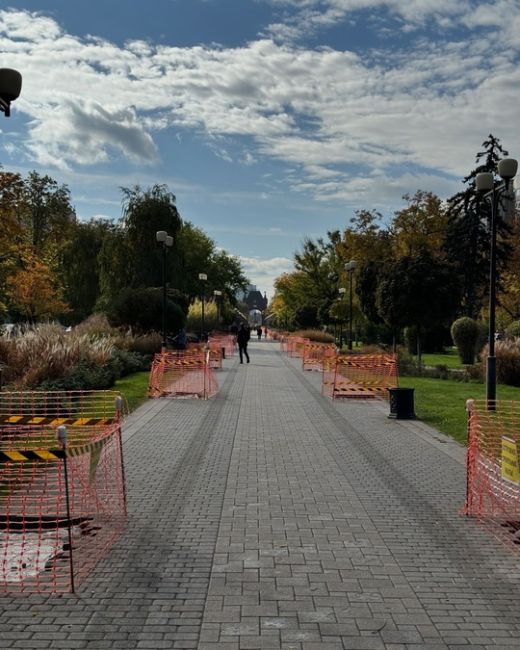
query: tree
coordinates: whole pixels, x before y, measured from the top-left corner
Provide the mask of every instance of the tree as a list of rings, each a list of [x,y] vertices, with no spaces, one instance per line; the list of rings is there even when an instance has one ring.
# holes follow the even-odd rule
[[[129,268],[130,282],[131,287],[158,287],[162,285],[162,251],[156,240],[156,231],[167,231],[174,239],[174,245],[169,256],[167,278],[171,278],[172,262],[178,251],[177,235],[182,225],[182,221],[175,204],[176,200],[174,196],[165,185],[155,185],[143,191],[138,185],[131,189],[122,188],[123,196],[123,216],[120,224],[124,230],[126,243],[127,264]]]
[[[435,258],[443,255],[443,247],[447,224],[447,213],[442,204],[441,199],[432,193],[419,190],[412,196],[407,194],[402,198],[409,203],[406,207],[395,213],[391,227],[393,241],[394,257],[397,258],[406,256],[411,257],[418,255],[421,251],[429,251]]]
[[[98,258],[102,249],[105,237],[109,236],[113,228],[111,224],[101,220],[92,220],[88,222],[80,222],[76,224],[72,232],[70,240],[63,246],[61,258],[60,271],[65,288],[65,297],[72,310],[72,320],[78,322],[85,319],[93,312],[100,295],[100,275]]]
[[[453,279],[453,271],[443,263],[435,259],[427,251],[416,257],[404,257],[386,267],[377,287],[376,300],[379,316],[392,328],[411,326],[415,328],[417,333],[419,365],[421,362],[421,337],[425,330],[440,324],[451,322],[457,308],[459,299],[458,288]]]
[[[60,185],[48,175],[41,176],[34,171],[29,173],[27,178],[24,182],[25,202],[27,229],[31,237],[31,243],[35,251],[42,253],[46,247],[60,245],[67,237],[76,219],[71,203],[70,192],[66,185]]]
[[[7,279],[8,294],[13,306],[32,323],[47,318],[55,318],[69,311],[69,307],[62,298],[62,293],[48,267],[37,259],[33,259],[27,261],[25,268],[17,271]]]
[[[477,319],[488,293],[490,234],[489,230],[491,213],[489,204],[478,195],[475,186],[476,175],[481,172],[495,172],[499,160],[509,154],[502,147],[498,139],[490,134],[483,145],[483,150],[477,153],[476,158],[477,166],[462,180],[467,188],[448,199],[448,224],[444,246],[448,260],[457,275],[461,288],[461,314],[473,318]],[[507,227],[498,215],[497,228],[499,237],[497,243],[497,275],[499,278],[509,251],[503,239],[507,232]]]

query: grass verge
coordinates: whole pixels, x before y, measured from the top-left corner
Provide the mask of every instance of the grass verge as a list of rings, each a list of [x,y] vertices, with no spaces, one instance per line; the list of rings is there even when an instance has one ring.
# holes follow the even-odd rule
[[[468,398],[485,399],[485,385],[479,382],[461,382],[454,380],[445,380],[415,377],[399,376],[399,387],[414,387],[415,409],[417,417],[421,420],[433,426],[443,433],[451,436],[462,443],[466,444],[466,431],[467,421],[465,409],[465,403]],[[520,388],[503,385],[497,385],[497,400],[520,400]]]
[[[147,392],[150,373],[146,371],[144,372],[139,372],[128,375],[116,381],[113,390],[120,392],[127,400],[130,413],[147,400]]]

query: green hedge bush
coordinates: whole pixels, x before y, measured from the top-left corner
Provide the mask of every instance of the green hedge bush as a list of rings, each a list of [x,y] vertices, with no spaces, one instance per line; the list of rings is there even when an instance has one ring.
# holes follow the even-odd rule
[[[453,322],[451,329],[451,333],[454,343],[457,347],[460,359],[463,364],[469,365],[474,364],[477,344],[479,339],[480,331],[478,323],[474,319],[467,317],[462,317]]]

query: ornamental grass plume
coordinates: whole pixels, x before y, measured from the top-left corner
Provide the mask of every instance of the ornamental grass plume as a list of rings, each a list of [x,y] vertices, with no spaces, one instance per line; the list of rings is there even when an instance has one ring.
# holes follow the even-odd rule
[[[61,325],[49,323],[26,328],[23,334],[10,340],[4,336],[0,337],[0,363],[4,364],[4,381],[19,390],[35,388],[43,381],[59,378],[81,361],[104,366],[110,357],[114,348],[113,338],[109,336],[101,336],[93,338],[88,334],[74,331],[66,332]]]
[[[512,386],[520,386],[520,338],[511,340],[497,341],[495,343],[496,369],[498,382]],[[488,354],[488,347],[486,344],[480,356],[485,360]],[[485,363],[482,363],[482,370],[485,377]]]

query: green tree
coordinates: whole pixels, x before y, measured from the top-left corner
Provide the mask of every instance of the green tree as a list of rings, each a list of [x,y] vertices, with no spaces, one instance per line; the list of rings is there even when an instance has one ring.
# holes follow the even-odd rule
[[[173,262],[178,250],[177,236],[182,225],[182,221],[175,204],[176,200],[174,196],[165,185],[155,185],[143,191],[138,185],[131,189],[122,187],[123,197],[123,215],[121,224],[124,229],[126,242],[125,252],[128,256],[126,262],[129,268],[130,278],[130,287],[157,287],[162,285],[162,251],[156,240],[156,231],[167,231],[174,239],[174,245],[167,260],[167,278],[171,283]]]
[[[499,160],[509,154],[502,147],[499,140],[490,134],[483,144],[483,150],[477,153],[476,158],[477,166],[462,181],[467,187],[453,196],[448,201],[448,224],[445,243],[445,250],[448,259],[458,277],[461,288],[461,314],[473,318],[477,318],[484,304],[488,292],[490,233],[490,205],[476,192],[475,183],[476,175],[481,172],[495,172]],[[497,273],[499,277],[508,255],[508,250],[504,237],[507,233],[507,227],[498,216]]]
[[[73,229],[70,239],[63,247],[61,265],[61,275],[65,288],[65,297],[72,310],[71,319],[75,322],[82,321],[92,313],[100,296],[100,281],[99,256],[103,246],[104,240],[113,230],[113,225],[103,220],[92,220],[88,222],[78,222]]]
[[[453,278],[453,271],[443,263],[435,259],[429,253],[425,252],[416,257],[404,257],[386,267],[377,287],[376,300],[379,316],[392,328],[411,326],[417,331],[419,365],[421,362],[421,337],[425,331],[441,324],[451,322],[457,308],[459,299],[458,287]]]

